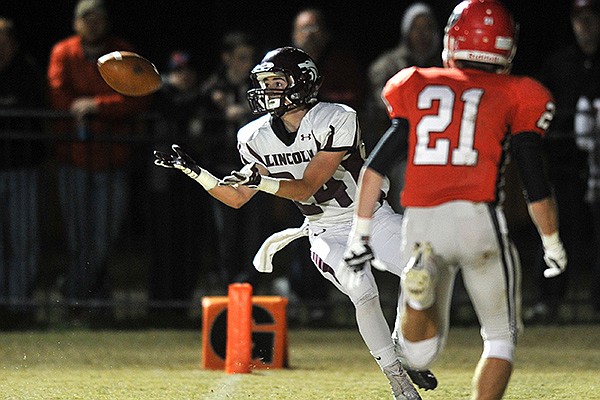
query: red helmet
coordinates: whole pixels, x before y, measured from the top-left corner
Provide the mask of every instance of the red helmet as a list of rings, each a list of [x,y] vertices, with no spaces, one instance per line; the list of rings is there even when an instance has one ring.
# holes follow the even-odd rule
[[[454,9],[445,28],[444,47],[442,58],[446,67],[455,67],[455,61],[460,60],[490,64],[498,66],[498,72],[509,72],[516,51],[517,43],[518,27],[514,22],[510,12],[499,2],[495,0],[465,0],[458,4]]]

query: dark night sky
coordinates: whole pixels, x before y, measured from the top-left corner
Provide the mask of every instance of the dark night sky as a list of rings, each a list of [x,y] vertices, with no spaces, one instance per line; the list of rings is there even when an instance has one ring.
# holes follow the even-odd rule
[[[337,36],[356,52],[363,64],[368,65],[379,53],[397,44],[402,13],[410,1],[372,1],[363,2],[347,0],[300,1],[294,0],[264,1],[224,0],[105,0],[113,20],[113,31],[132,42],[141,54],[154,61],[159,69],[163,68],[170,51],[176,48],[188,48],[194,55],[202,73],[208,73],[218,60],[219,39],[225,31],[237,29],[248,30],[256,36],[264,49],[288,44],[291,24],[295,13],[306,6],[315,5],[324,9]],[[513,13],[521,28],[518,49],[513,72],[521,74],[534,74],[547,53],[572,39],[569,22],[570,0],[505,0],[505,4]],[[49,52],[54,43],[72,33],[72,14],[76,0],[0,0],[0,14],[14,19],[23,45],[31,51],[42,64],[46,64]],[[443,0],[424,0],[436,10],[441,29],[457,1]]]

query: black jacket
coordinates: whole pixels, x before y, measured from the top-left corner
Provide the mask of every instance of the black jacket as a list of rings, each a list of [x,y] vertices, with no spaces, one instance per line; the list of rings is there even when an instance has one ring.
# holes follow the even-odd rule
[[[23,52],[17,52],[12,62],[4,69],[0,71],[0,110],[6,111],[12,109],[41,109],[47,105],[47,95],[45,75],[33,59]],[[33,138],[30,135],[42,134],[42,124],[40,119],[4,116],[0,118],[0,169],[5,170],[16,168],[39,165],[43,162],[49,142]],[[18,138],[19,135],[28,136],[28,138]]]

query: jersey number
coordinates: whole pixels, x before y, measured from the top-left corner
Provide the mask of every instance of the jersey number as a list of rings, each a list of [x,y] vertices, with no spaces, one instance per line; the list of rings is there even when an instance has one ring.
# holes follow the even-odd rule
[[[444,132],[452,121],[452,116],[455,103],[455,94],[448,86],[428,86],[418,95],[418,109],[423,110],[431,109],[433,102],[438,100],[439,106],[437,115],[428,115],[422,118],[416,127],[417,141],[413,161],[414,165],[446,165],[449,159],[450,147],[450,140],[445,138],[435,139],[433,148],[429,146],[431,133]],[[478,113],[478,109],[484,89],[473,88],[462,92],[461,99],[464,105],[460,126],[458,148],[452,149],[451,164],[465,166],[476,165],[478,158],[478,151],[473,148],[475,129],[475,123]]]
[[[317,191],[313,196],[317,203],[323,203],[335,199],[338,203],[340,207],[346,208],[352,205],[353,201],[347,192],[347,186],[343,181],[332,178],[326,182],[324,186]],[[315,215],[323,212],[323,208],[316,204],[304,204],[294,201],[294,202],[304,215]],[[282,172],[278,173],[271,174],[272,177],[281,178],[294,179],[294,176],[288,172]]]

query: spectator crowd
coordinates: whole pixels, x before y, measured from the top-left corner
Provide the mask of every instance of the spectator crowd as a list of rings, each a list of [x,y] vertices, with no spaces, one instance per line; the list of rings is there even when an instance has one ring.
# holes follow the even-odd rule
[[[289,315],[292,321],[325,325],[335,312],[331,283],[321,278],[310,261],[308,238],[297,239],[274,259],[275,270],[272,276],[258,273],[251,262],[264,240],[275,231],[301,225],[303,217],[291,203],[260,192],[239,210],[218,202],[186,177],[152,165],[152,150],[168,151],[175,142],[220,179],[243,166],[237,151],[237,130],[255,118],[245,96],[251,87],[250,72],[268,48],[249,31],[233,29],[220,36],[214,71],[201,71],[195,52],[174,42],[160,67],[163,83],[158,92],[144,97],[126,97],[115,92],[104,83],[96,68],[96,59],[114,50],[140,51],[133,42],[116,34],[113,17],[103,0],[78,0],[73,11],[73,33],[48,49],[48,66],[40,65],[17,35],[19,20],[0,15],[0,322],[0,329],[31,327],[51,321],[49,306],[62,305],[60,320],[83,325],[115,311],[123,301],[144,309],[144,315],[198,320],[201,296],[226,294],[228,283],[251,282],[258,294],[282,294],[290,299]],[[559,211],[560,231],[570,261],[567,273],[551,279],[543,279],[543,248],[528,217],[521,212],[523,199],[506,198],[506,213],[521,254],[525,279],[526,323],[554,323],[569,318],[560,310],[571,295],[589,306],[595,319],[600,319],[600,56],[600,1],[573,0],[569,19],[574,35],[574,42],[550,55],[540,68],[529,72],[549,88],[556,101],[556,116],[543,140],[545,161]],[[442,21],[427,2],[412,2],[398,19],[398,42],[366,65],[331,27],[329,13],[316,7],[298,9],[289,28],[289,45],[303,50],[314,59],[323,78],[318,101],[346,103],[357,111],[368,153],[372,150],[389,123],[381,93],[386,81],[405,66],[442,67]],[[397,214],[403,212],[399,202],[405,168],[401,163],[390,172],[389,203]],[[507,193],[518,182],[508,174]],[[299,312],[306,303],[311,306],[306,314]]]

